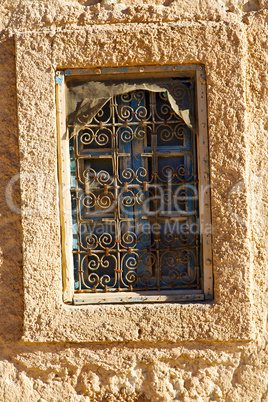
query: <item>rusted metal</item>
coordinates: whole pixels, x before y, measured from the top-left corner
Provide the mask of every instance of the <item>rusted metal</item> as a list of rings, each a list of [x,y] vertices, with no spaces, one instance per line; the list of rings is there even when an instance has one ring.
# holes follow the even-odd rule
[[[70,144],[71,171],[72,179],[73,223],[74,233],[73,250],[75,271],[76,291],[88,293],[144,291],[148,290],[191,289],[201,289],[201,282],[198,195],[198,180],[196,146],[196,136],[173,111],[165,94],[139,90],[116,96],[101,109],[88,126],[71,137]],[[194,299],[202,300],[202,295],[197,294]],[[154,297],[152,301],[160,301],[164,298]],[[189,300],[183,295],[177,300]],[[131,302],[137,299],[132,297]]]

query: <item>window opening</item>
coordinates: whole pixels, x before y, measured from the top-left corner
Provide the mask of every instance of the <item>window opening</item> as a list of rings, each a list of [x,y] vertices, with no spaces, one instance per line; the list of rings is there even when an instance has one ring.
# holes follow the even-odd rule
[[[145,87],[137,84],[137,80],[127,80],[127,92],[119,93],[123,83],[116,82],[117,87],[99,102],[93,113],[90,111],[94,108],[85,95],[74,111],[68,113],[67,124],[69,142],[72,215],[72,247],[74,274],[74,294],[109,295],[116,294],[138,294],[142,295],[169,294],[176,300],[175,294],[189,292],[200,297],[204,287],[200,227],[200,185],[198,177],[197,133],[195,129],[195,101],[196,97],[195,78],[190,76],[154,80],[158,87],[151,90],[148,79]],[[74,85],[71,80],[66,94],[71,98],[83,84]],[[170,91],[172,95],[173,107],[170,101]],[[106,82],[105,87],[115,86]],[[187,124],[181,116],[186,116]],[[74,124],[79,119],[79,125]]]

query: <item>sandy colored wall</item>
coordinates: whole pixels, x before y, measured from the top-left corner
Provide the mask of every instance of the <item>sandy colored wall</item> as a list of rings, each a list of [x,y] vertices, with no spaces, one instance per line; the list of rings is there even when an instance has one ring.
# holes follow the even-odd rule
[[[267,264],[268,190],[267,182],[268,160],[267,142],[268,130],[268,68],[268,4],[265,0],[253,1],[174,1],[170,0],[132,1],[93,0],[65,1],[19,1],[3,0],[0,6],[0,132],[1,136],[0,183],[0,249],[1,253],[0,268],[0,401],[196,401],[268,401],[267,292]],[[25,143],[27,127],[23,127],[22,111],[29,112],[28,98],[33,102],[34,96],[27,91],[31,84],[31,74],[37,66],[48,77],[63,53],[66,60],[80,67],[85,63],[85,56],[73,55],[72,41],[82,43],[85,32],[90,32],[89,39],[98,58],[95,62],[100,65],[107,63],[113,65],[128,55],[130,64],[135,62],[128,53],[125,32],[160,32],[163,38],[167,27],[169,38],[167,47],[160,47],[163,64],[170,61],[173,35],[181,28],[187,35],[190,30],[201,35],[192,46],[188,44],[185,60],[204,44],[204,52],[197,52],[191,62],[201,62],[208,65],[209,132],[211,156],[214,168],[211,174],[215,184],[213,213],[215,229],[214,248],[215,309],[219,312],[217,322],[210,317],[206,307],[207,320],[206,336],[195,330],[197,318],[192,318],[189,306],[188,318],[181,316],[188,325],[190,336],[181,339],[180,326],[169,336],[163,329],[154,337],[144,327],[144,336],[137,337],[113,335],[105,341],[93,328],[94,341],[87,339],[84,331],[75,341],[76,333],[68,342],[62,334],[58,335],[53,317],[40,316],[41,301],[32,295],[31,278],[25,271],[27,246],[35,242],[33,225],[33,238],[29,237],[29,225],[37,223],[20,216],[20,205],[21,198],[19,172],[25,159]],[[227,215],[226,188],[232,189],[238,210]],[[216,152],[218,142],[229,137],[231,144],[233,136],[237,145],[229,150],[226,142],[226,154]],[[37,253],[32,269],[36,276],[44,258]],[[147,64],[153,43],[149,42],[147,50],[143,48],[140,58]],[[24,60],[30,70],[25,87],[21,79]],[[97,41],[101,30],[109,33],[109,43]],[[232,298],[241,302],[241,315],[231,304]],[[120,37],[122,41],[117,41],[118,60],[111,50],[113,42]],[[237,340],[234,328],[228,328],[232,319],[237,322]],[[232,90],[238,101],[224,99]],[[229,272],[235,279],[226,292]],[[54,65],[49,57],[42,57],[45,48],[46,56],[51,51]],[[229,69],[234,68],[225,75],[216,69]],[[71,39],[75,37],[64,45],[62,34]],[[214,104],[225,105],[218,113]],[[46,328],[56,334],[49,339]],[[47,225],[43,230],[49,230],[49,219],[43,218]],[[44,92],[49,102],[49,89],[44,88]],[[238,201],[245,197],[247,201],[241,206]],[[38,152],[32,154],[33,167]],[[221,63],[214,63],[216,52]],[[220,322],[226,320],[226,332]],[[140,321],[146,322],[145,315],[140,315]],[[35,65],[30,64],[34,53]],[[206,61],[205,54],[213,55]],[[28,198],[22,192],[22,201]],[[33,134],[38,129],[32,125]],[[219,47],[213,50],[213,42]],[[162,39],[156,35],[155,42]]]

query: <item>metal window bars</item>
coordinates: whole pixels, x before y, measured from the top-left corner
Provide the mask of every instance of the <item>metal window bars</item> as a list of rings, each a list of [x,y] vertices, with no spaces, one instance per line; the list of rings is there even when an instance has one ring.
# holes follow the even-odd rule
[[[169,302],[211,300],[213,296],[212,255],[212,233],[210,205],[210,183],[206,99],[206,78],[204,65],[185,65],[76,69],[56,71],[56,83],[59,165],[59,193],[61,224],[63,283],[63,301],[74,305],[104,303]],[[182,88],[187,88],[185,97],[181,100]]]
[[[196,146],[196,136],[173,110],[167,98],[167,92],[157,93],[144,90],[137,90],[113,97],[94,117],[91,124],[76,133],[70,141],[71,177],[71,191],[73,218],[73,249],[75,280],[75,293],[88,292],[97,293],[110,292],[188,289],[201,289],[199,220],[198,205],[198,180]],[[184,80],[186,85],[193,87],[193,79]],[[71,123],[68,131],[73,132]]]

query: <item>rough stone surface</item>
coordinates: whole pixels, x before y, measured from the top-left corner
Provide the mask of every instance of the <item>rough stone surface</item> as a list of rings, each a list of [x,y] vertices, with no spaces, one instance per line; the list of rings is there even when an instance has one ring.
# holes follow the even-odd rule
[[[98,26],[81,29],[34,33],[16,33],[16,63],[17,83],[22,204],[23,208],[22,223],[23,229],[25,302],[24,311],[24,341],[75,341],[80,342],[142,340],[150,342],[188,340],[249,340],[255,336],[251,318],[254,308],[251,298],[251,271],[248,263],[250,256],[249,195],[246,191],[247,179],[247,133],[246,118],[245,47],[246,35],[243,25],[236,23],[225,24],[212,22],[206,26],[187,22],[188,23],[139,24]],[[194,61],[205,64],[208,78],[208,122],[210,129],[211,200],[212,205],[215,301],[210,303],[142,305],[116,305],[77,307],[63,305],[61,286],[61,260],[59,214],[57,191],[57,154],[54,68],[67,67],[164,64],[186,64]]]
[[[107,0],[47,1],[3,0],[0,6],[0,85],[1,180],[0,203],[1,207],[0,262],[0,400],[7,401],[224,401],[268,401],[267,294],[268,226],[267,196],[268,72],[268,5],[268,1],[183,1],[179,0],[123,1]],[[114,307],[73,309],[62,304],[61,297],[61,272],[56,173],[57,168],[55,118],[54,69],[58,67],[77,67],[190,63],[205,63],[207,74],[208,116],[211,166],[214,276],[214,302],[209,304],[118,308]],[[23,215],[19,214],[22,199]]]

